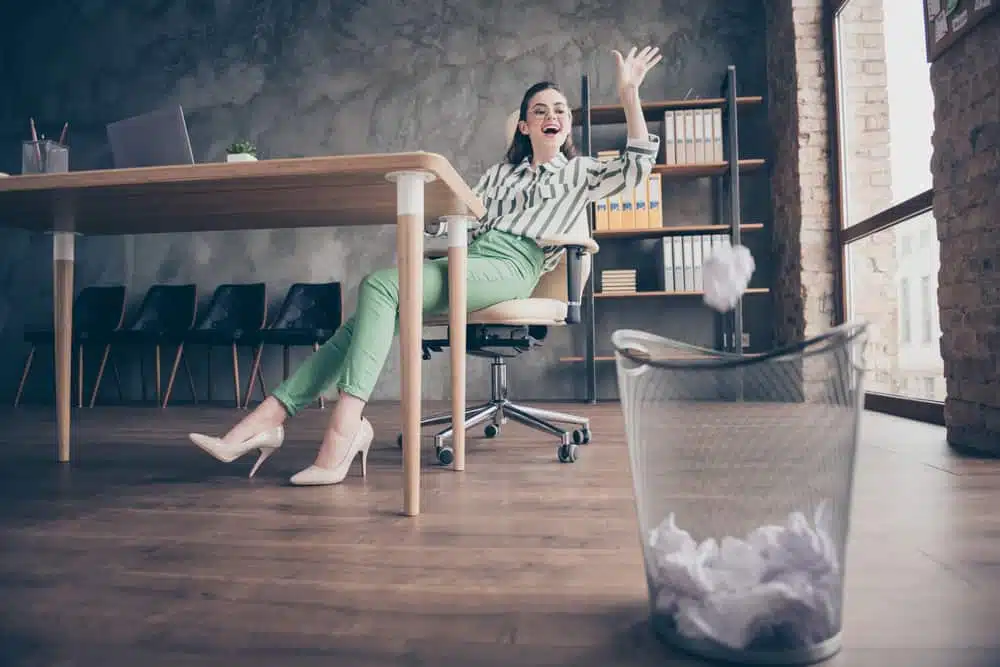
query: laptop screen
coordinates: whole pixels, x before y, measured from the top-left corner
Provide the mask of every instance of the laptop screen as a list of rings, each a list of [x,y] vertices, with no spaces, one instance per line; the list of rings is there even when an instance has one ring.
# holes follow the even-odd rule
[[[115,168],[125,168],[195,164],[182,106],[176,105],[118,121],[107,125],[107,132]]]

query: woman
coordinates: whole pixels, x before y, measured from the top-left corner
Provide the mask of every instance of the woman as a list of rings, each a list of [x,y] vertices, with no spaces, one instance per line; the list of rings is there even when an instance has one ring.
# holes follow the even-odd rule
[[[663,58],[656,48],[647,47],[637,53],[633,47],[626,57],[616,51],[618,93],[625,110],[628,138],[625,151],[619,159],[602,163],[588,156],[577,157],[571,141],[571,115],[567,100],[552,82],[535,83],[522,97],[517,128],[504,162],[492,166],[473,189],[488,210],[468,247],[468,310],[478,310],[506,300],[529,298],[541,275],[558,265],[562,248],[540,246],[536,240],[556,236],[589,235],[585,205],[638,184],[650,172],[658,150],[658,138],[649,134],[637,92],[647,72]],[[314,464],[292,476],[293,485],[320,485],[341,483],[359,452],[362,458],[362,475],[366,473],[366,456],[373,439],[372,425],[361,415],[385,362],[398,324],[398,275],[395,267],[370,273],[360,284],[357,310],[334,335],[260,405],[221,438],[191,433],[190,440],[220,461],[230,462],[255,449],[260,454],[249,476],[284,442],[283,422],[322,395],[336,391],[339,395]],[[445,313],[448,301],[447,260],[443,257],[423,264],[423,311],[428,314]]]

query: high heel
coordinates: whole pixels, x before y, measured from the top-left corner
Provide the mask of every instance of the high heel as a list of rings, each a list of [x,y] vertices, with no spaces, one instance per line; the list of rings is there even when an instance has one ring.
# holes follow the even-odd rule
[[[361,460],[362,476],[366,478],[367,458],[368,452],[373,440],[373,428],[366,418],[362,418],[360,426],[351,439],[348,449],[343,458],[334,466],[329,468],[312,465],[292,476],[290,480],[291,485],[305,486],[338,484],[344,480],[356,456],[361,453]]]
[[[195,433],[190,433],[189,438],[194,444],[218,460],[224,463],[229,463],[254,450],[259,450],[259,455],[249,474],[251,479],[263,463],[268,458],[283,445],[284,437],[284,430],[282,424],[257,434],[240,443],[233,445],[224,442],[221,438]]]

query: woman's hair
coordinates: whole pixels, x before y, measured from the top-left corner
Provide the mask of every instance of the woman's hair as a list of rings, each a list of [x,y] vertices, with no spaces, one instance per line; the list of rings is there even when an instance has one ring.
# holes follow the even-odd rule
[[[530,138],[521,132],[519,128],[515,126],[514,135],[506,154],[506,160],[510,163],[516,165],[523,161],[526,157],[530,158],[533,154]],[[555,90],[561,93],[559,87],[554,83],[547,81],[542,81],[531,86],[524,94],[520,106],[518,122],[526,120],[528,107],[531,100],[537,93],[547,89]],[[568,158],[574,157],[577,153],[572,141],[572,133],[570,133],[560,150]]]

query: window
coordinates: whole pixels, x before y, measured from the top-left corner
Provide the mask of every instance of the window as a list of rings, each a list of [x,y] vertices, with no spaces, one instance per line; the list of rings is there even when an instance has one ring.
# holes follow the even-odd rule
[[[839,204],[843,258],[846,318],[868,320],[866,392],[900,401],[920,399],[944,402],[943,364],[936,338],[940,334],[936,282],[939,266],[939,248],[931,196],[931,165],[934,104],[925,47],[922,3],[879,0],[832,0],[827,24],[833,34]]]
[[[931,277],[926,275],[921,278],[921,307],[920,311],[921,323],[921,338],[923,343],[928,343],[932,342],[933,332],[933,320],[936,315],[936,301],[931,291]]]
[[[900,285],[899,302],[897,307],[899,315],[900,325],[900,339],[903,344],[909,344],[911,341],[911,321],[909,280],[905,277],[900,280]]]

